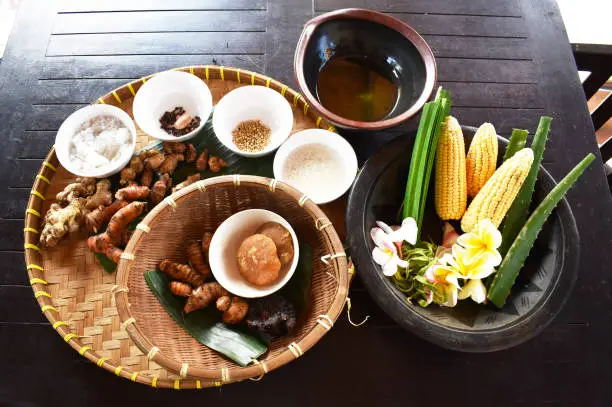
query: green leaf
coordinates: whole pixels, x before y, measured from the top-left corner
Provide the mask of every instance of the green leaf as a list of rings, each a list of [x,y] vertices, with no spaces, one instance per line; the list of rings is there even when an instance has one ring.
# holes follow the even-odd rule
[[[313,251],[310,246],[303,242],[299,242],[299,257],[297,266],[294,274],[289,281],[279,292],[283,297],[294,305],[297,313],[299,315],[306,310],[309,303],[310,291],[313,267]]]
[[[115,272],[116,270],[117,264],[108,258],[108,257],[101,253],[94,253],[94,254],[100,265],[106,273],[110,274]]]
[[[524,148],[526,143],[526,139],[528,134],[528,130],[517,129],[513,129],[508,145],[507,145],[505,153],[503,157],[503,161],[505,161],[514,155],[518,151]]]
[[[169,278],[159,270],[151,270],[144,273],[145,279],[149,287],[158,299],[164,308],[176,322],[180,326],[192,336],[201,343],[229,358],[241,366],[246,366],[267,351],[267,346],[257,337],[248,333],[243,329],[225,324],[220,321],[221,313],[212,306],[189,314],[183,314],[184,299],[174,296],[168,288]]]

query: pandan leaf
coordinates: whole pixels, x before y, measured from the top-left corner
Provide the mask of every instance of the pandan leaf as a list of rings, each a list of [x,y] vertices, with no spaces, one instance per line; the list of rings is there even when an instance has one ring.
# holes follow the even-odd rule
[[[520,129],[513,129],[508,145],[507,145],[505,153],[503,157],[503,161],[505,161],[513,156],[517,152],[525,147],[527,135],[529,131]]]
[[[505,256],[510,246],[523,226],[527,217],[532,198],[533,193],[544,151],[552,118],[543,115],[540,119],[538,127],[531,146],[533,152],[534,158],[531,168],[519,192],[506,215],[502,231],[502,242],[499,251],[503,257]]]
[[[184,299],[174,296],[170,291],[168,287],[170,280],[165,274],[158,270],[151,270],[144,273],[145,279],[149,287],[164,308],[176,322],[180,326],[199,342],[220,353],[242,366],[246,366],[267,351],[267,346],[256,336],[248,333],[243,329],[225,324],[220,321],[221,313],[213,306],[187,314],[183,314]]]
[[[568,190],[569,190],[596,157],[590,153],[571,170],[547,195],[533,212],[520,231],[518,235],[514,240],[495,275],[493,282],[487,294],[487,298],[495,305],[499,308],[503,307],[517,276],[525,261],[539,233],[550,214]]]

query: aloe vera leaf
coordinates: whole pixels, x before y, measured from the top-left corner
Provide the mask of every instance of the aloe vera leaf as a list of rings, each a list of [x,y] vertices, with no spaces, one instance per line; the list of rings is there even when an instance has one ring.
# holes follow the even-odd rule
[[[507,145],[505,153],[503,157],[503,161],[505,161],[514,155],[518,151],[524,148],[526,143],[526,139],[528,134],[528,130],[517,129],[513,129],[508,145]]]
[[[213,307],[206,308],[189,314],[183,314],[184,299],[174,296],[168,288],[169,278],[159,270],[151,270],[144,273],[144,277],[149,287],[164,308],[176,322],[180,326],[199,342],[220,353],[242,366],[247,365],[267,351],[267,346],[257,337],[248,333],[237,327],[230,326],[220,322],[221,313]]]
[[[495,275],[493,282],[487,294],[487,298],[495,305],[499,308],[503,307],[516,278],[526,259],[542,227],[553,210],[565,194],[578,179],[596,157],[590,153],[579,163],[553,188],[533,212],[510,247],[499,268]]]
[[[435,131],[431,140],[428,152],[426,168],[424,175],[425,178],[422,191],[417,223],[420,232],[420,226],[422,225],[430,181],[434,163],[438,140],[443,120],[448,114],[450,110],[451,100],[444,97],[439,100],[441,105],[436,120]],[[421,233],[417,232],[417,240],[419,237]],[[445,90],[443,93],[448,94]]]
[[[416,186],[417,170],[419,158],[422,154],[425,137],[427,131],[433,118],[431,112],[432,107],[436,102],[429,102],[424,105],[421,118],[417,132],[411,157],[410,165],[404,200],[404,207],[402,219],[409,217],[414,217],[414,208],[416,205]]]
[[[506,254],[510,246],[518,234],[524,223],[527,218],[536,180],[539,170],[545,147],[552,117],[542,116],[532,143],[531,148],[533,152],[534,158],[531,168],[519,192],[506,215],[502,231],[502,242],[499,251],[502,256]]]

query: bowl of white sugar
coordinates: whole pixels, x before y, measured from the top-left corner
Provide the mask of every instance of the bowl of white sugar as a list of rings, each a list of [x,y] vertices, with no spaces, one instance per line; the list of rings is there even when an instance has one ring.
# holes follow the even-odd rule
[[[358,168],[356,154],[352,147],[344,138],[333,132],[320,129],[308,129],[296,133],[287,140],[278,150],[274,159],[273,169],[275,178],[292,186],[306,195],[317,204],[324,204],[335,200],[343,195],[351,186],[356,176]]]
[[[130,116],[122,110],[112,105],[94,104],[78,110],[70,115],[62,124],[56,136],[55,143],[56,154],[61,165],[73,174],[80,176],[102,178],[119,172],[130,160],[135,150],[136,134],[136,128]]]

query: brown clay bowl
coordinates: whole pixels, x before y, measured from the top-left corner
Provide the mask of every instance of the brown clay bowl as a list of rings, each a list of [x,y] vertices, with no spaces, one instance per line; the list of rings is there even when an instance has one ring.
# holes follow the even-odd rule
[[[358,9],[343,9],[324,14],[314,18],[306,23],[297,46],[294,59],[294,68],[297,83],[306,101],[325,118],[340,128],[363,130],[377,130],[397,126],[414,116],[422,107],[432,94],[436,80],[436,64],[432,51],[423,38],[411,27],[402,21],[388,15],[370,10]],[[365,57],[374,64],[389,72],[398,88],[398,100],[390,112],[381,120],[368,122],[351,120],[340,116],[325,108],[318,100],[316,91],[318,74],[326,63],[332,57]]]

